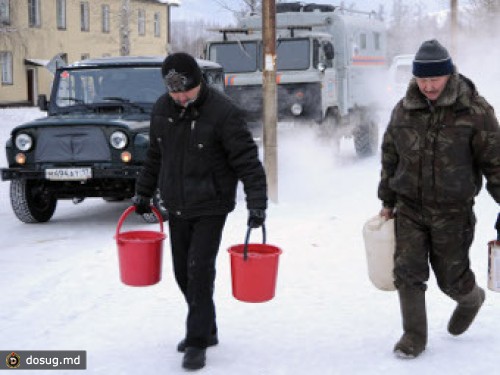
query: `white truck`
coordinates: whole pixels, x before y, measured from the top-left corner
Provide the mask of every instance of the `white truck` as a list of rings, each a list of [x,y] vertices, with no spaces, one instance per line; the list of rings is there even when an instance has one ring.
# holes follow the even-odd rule
[[[384,23],[373,13],[349,10],[329,5],[293,3],[277,3],[276,8],[276,33],[278,121],[297,120],[307,122],[313,121],[319,124],[322,132],[331,136],[337,141],[344,137],[353,137],[356,151],[359,156],[369,156],[376,152],[378,145],[378,127],[373,113],[381,96],[374,90],[385,90],[377,78],[386,75],[386,37]],[[262,20],[261,15],[249,15],[239,19],[237,27],[220,29],[220,36],[216,39],[208,41],[205,47],[205,58],[223,65],[225,75],[226,93],[247,110],[249,122],[261,123],[262,114],[262,76],[263,65]]]

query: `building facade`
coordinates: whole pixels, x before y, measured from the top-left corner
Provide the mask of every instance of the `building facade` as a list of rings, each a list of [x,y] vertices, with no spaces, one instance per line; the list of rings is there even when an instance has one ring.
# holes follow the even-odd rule
[[[69,63],[92,57],[128,55],[165,55],[169,49],[169,36],[170,6],[176,4],[158,0],[0,0],[0,106],[25,105],[36,105],[38,94],[49,94],[55,65]]]

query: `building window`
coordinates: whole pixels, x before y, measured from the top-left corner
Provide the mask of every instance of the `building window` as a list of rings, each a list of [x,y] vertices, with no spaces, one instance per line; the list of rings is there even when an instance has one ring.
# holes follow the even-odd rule
[[[107,33],[111,32],[110,31],[110,9],[109,5],[102,5],[102,32]]]
[[[64,30],[66,29],[66,0],[57,0],[56,5],[57,29]]]
[[[32,27],[40,27],[41,25],[40,0],[28,0],[28,6],[29,26]]]
[[[161,27],[161,16],[159,12],[156,12],[154,15],[154,36],[156,37],[160,37]]]
[[[80,3],[81,15],[81,31],[88,31],[90,30],[89,17],[89,2],[85,1],[84,1]]]
[[[139,9],[138,12],[138,34],[141,35],[145,35],[145,10],[143,9]]]
[[[0,51],[0,57],[1,77],[1,81],[2,85],[12,85],[13,83],[13,73],[12,56],[12,52]]]
[[[0,0],[0,25],[10,25],[10,0]]]

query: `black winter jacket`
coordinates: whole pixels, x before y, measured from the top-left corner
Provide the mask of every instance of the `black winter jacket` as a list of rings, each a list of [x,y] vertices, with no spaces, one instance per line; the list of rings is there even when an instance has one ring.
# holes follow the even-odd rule
[[[237,181],[242,180],[248,209],[265,209],[267,205],[267,189],[265,173],[258,156],[258,149],[244,121],[244,114],[227,96],[203,82],[198,99],[186,108],[180,107],[166,93],[159,98],[152,111],[150,129],[150,144],[142,171],[136,183],[136,193],[150,198],[158,185],[165,206],[171,214],[186,218],[204,215],[227,214],[235,208]]]

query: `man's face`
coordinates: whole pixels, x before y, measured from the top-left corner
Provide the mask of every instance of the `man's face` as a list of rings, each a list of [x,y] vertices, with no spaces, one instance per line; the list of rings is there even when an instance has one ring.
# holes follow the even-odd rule
[[[424,78],[420,78],[416,77],[416,81],[419,88],[423,95],[425,95],[429,100],[433,101],[437,100],[443,91],[449,79],[450,75],[445,76],[431,77]]]
[[[190,103],[194,102],[198,96],[200,89],[201,84],[193,88],[187,91],[173,92],[169,92],[170,97],[179,105],[183,107],[187,107]]]

